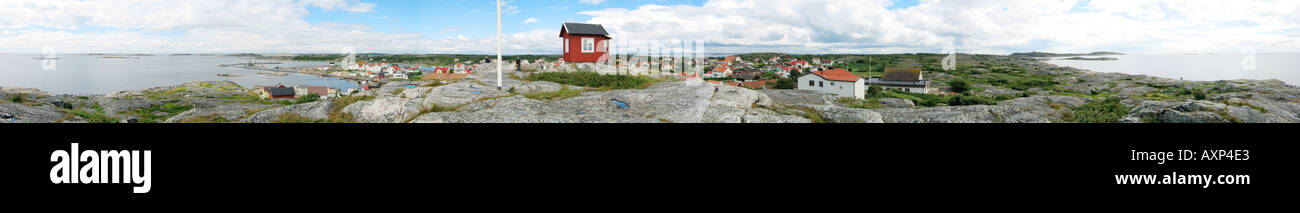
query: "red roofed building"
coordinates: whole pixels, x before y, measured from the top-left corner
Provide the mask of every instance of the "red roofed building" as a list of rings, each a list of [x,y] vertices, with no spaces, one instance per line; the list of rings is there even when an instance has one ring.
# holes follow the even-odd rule
[[[791,62],[791,65],[796,67],[809,68],[810,66],[808,62],[803,60],[798,60]]]
[[[565,23],[560,32],[560,36],[563,40],[564,44],[563,49],[563,61],[577,63],[594,63],[609,59],[608,50],[608,41],[612,40],[608,33],[602,25],[595,24],[575,23]]]
[[[805,75],[798,77],[797,87],[801,90],[810,90],[834,94],[840,97],[853,97],[859,99],[865,99],[865,90],[867,89],[866,80],[844,69],[838,68],[836,69],[821,71],[814,71]]]
[[[743,82],[741,83],[741,87],[743,87],[753,89],[762,88],[766,88],[769,82],[773,80],[766,80],[764,81],[749,81]]]

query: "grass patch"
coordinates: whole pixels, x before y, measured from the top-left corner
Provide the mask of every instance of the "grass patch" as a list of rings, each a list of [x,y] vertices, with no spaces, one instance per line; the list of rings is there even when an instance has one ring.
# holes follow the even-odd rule
[[[524,78],[529,81],[545,81],[569,85],[574,85],[593,88],[597,88],[601,90],[632,89],[643,89],[663,80],[645,76],[615,75],[604,75],[593,72],[546,72],[542,73],[535,73]]]
[[[803,117],[809,119],[813,123],[834,123],[832,121],[825,119],[821,113],[813,108],[801,106],[785,106],[783,105],[779,107],[769,107],[765,108],[775,112],[788,115],[795,115]]]
[[[992,99],[986,97],[978,96],[958,95],[954,95],[947,98],[946,103],[950,106],[956,106],[979,105],[995,105],[998,103]]]
[[[880,102],[878,99],[870,98],[872,99],[859,99],[846,97],[837,99],[836,102],[840,104],[845,107],[851,108],[872,109],[877,109],[884,108],[885,104]]]
[[[509,95],[501,96],[490,97],[486,97],[480,98],[472,102],[466,104],[481,102],[491,100],[497,99],[511,97],[515,95],[513,94]]]
[[[1136,97],[1150,100],[1171,101],[1181,101],[1190,99],[1203,100],[1209,95],[1204,90],[1200,89],[1189,89],[1178,86],[1146,83],[1139,83],[1156,89],[1160,91],[1143,94],[1142,96]]]
[[[23,94],[10,94],[8,98],[8,101],[14,103],[24,103],[26,98],[25,97]]]
[[[1264,113],[1270,113],[1267,109],[1245,102],[1231,103],[1225,102],[1225,104],[1233,106],[1246,107],[1251,108]]]
[[[103,113],[88,112],[80,110],[76,110],[64,109],[65,112],[69,115],[78,117],[89,120],[92,123],[119,123],[121,120],[102,114]],[[67,119],[68,117],[63,118]]]
[[[523,94],[524,97],[537,100],[549,101],[552,100],[561,100],[565,99],[579,96],[587,90],[584,89],[561,89],[563,90],[552,92],[541,92],[537,93]]]
[[[323,122],[325,123],[358,123],[355,119],[351,113],[342,113],[336,115],[332,114]]]
[[[435,80],[431,82],[423,85],[420,87],[436,87],[446,85],[446,83],[444,83],[440,80]]]
[[[128,113],[136,116],[139,118],[139,122],[144,123],[158,123],[158,121],[166,120],[171,117],[189,110],[193,109],[193,106],[189,105],[184,105],[176,103],[166,103],[159,105],[153,105],[148,108],[144,108]]]
[[[1108,100],[1087,103],[1078,107],[1072,108],[1073,113],[1066,113],[1062,119],[1068,122],[1083,123],[1118,123],[1120,119],[1128,114],[1132,109],[1119,103],[1119,99],[1106,99]]]
[[[1052,91],[1050,95],[1059,96],[1071,96],[1081,98],[1105,99],[1113,95],[1115,93],[1105,92],[1095,92],[1092,94],[1087,94],[1068,91]]]
[[[104,109],[101,104],[97,103],[94,103],[94,104],[90,106],[90,108],[96,110],[97,113],[104,113]]]
[[[401,88],[397,89],[391,92],[392,95],[396,96],[403,93],[405,90],[404,88]]]
[[[814,109],[807,107],[794,107],[795,109],[803,112],[802,115],[806,118],[810,119],[812,123],[832,123],[832,122],[824,118],[820,112]]]
[[[299,97],[295,100],[295,104],[297,104],[308,103],[317,101],[321,99],[321,96],[313,93],[314,94],[310,94]]]
[[[450,112],[458,110],[461,106],[453,107],[446,107],[435,105],[431,106],[433,107],[426,108],[422,108],[420,112],[415,116],[412,117],[408,119],[401,123],[409,123],[415,119],[428,113],[437,112]]]
[[[272,123],[321,123],[325,121],[323,120],[311,119],[304,117],[297,113],[286,113],[279,115],[276,120],[272,121]]]
[[[145,96],[151,99],[166,99],[164,98],[175,96],[177,93],[188,92],[188,88],[183,87],[179,87],[173,89],[161,92],[157,92],[145,94]]]

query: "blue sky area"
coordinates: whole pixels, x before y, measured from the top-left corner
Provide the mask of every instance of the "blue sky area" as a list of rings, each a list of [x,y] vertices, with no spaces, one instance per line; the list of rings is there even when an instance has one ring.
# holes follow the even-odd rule
[[[375,12],[365,13],[354,13],[343,11],[325,11],[320,8],[310,7],[311,15],[305,20],[315,23],[337,23],[370,25],[375,32],[388,33],[421,33],[428,39],[439,39],[458,36],[473,37],[496,36],[496,10],[494,1],[471,0],[421,1],[395,0],[367,1],[376,4]],[[672,5],[684,4],[693,5],[702,5],[705,0],[657,0],[653,1],[631,0],[608,0],[596,5],[584,3],[580,3],[576,0],[526,0],[524,1],[508,1],[508,6],[503,8],[502,23],[503,33],[509,34],[541,29],[559,28],[564,22],[581,22],[591,19],[591,16],[583,15],[577,12],[615,8],[634,8],[647,4]],[[523,23],[530,19],[537,19],[536,23]]]

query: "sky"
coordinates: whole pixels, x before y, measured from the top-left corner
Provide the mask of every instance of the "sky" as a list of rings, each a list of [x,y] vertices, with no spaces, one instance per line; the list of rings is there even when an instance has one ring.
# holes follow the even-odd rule
[[[703,41],[711,53],[771,52],[826,54],[936,53],[948,50],[966,53],[999,54],[1034,51],[1061,52],[1115,51],[1138,54],[1234,53],[1249,49],[1260,52],[1300,52],[1300,7],[1300,1],[1286,0],[507,0],[502,7],[503,51],[507,54],[559,54],[562,50],[558,31],[565,21],[604,24],[617,42],[630,44]],[[8,0],[0,3],[0,52],[39,53],[45,49],[66,53],[342,53],[351,50],[364,53],[483,54],[496,52],[496,3],[492,0],[97,0]]]

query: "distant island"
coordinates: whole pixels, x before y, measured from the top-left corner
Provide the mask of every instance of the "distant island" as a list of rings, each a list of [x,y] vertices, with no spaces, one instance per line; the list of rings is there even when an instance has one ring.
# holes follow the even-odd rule
[[[117,58],[120,57],[137,57],[154,56],[156,55],[151,54],[117,54],[97,53],[88,53],[90,54],[85,54],[83,55],[92,56],[100,56]]]
[[[1077,57],[1072,57],[1060,59],[1061,60],[1070,60],[1091,61],[1108,61],[1119,60],[1118,58],[1108,57],[1095,57],[1091,58],[1087,57],[1079,57],[1075,56]]]
[[[1064,54],[1041,52],[1031,52],[1027,53],[1014,53],[1009,56],[1016,57],[1067,57],[1090,56],[1096,56],[1119,55],[1124,55],[1123,53],[1113,52],[1095,52],[1083,54],[1084,53],[1062,53]]]

